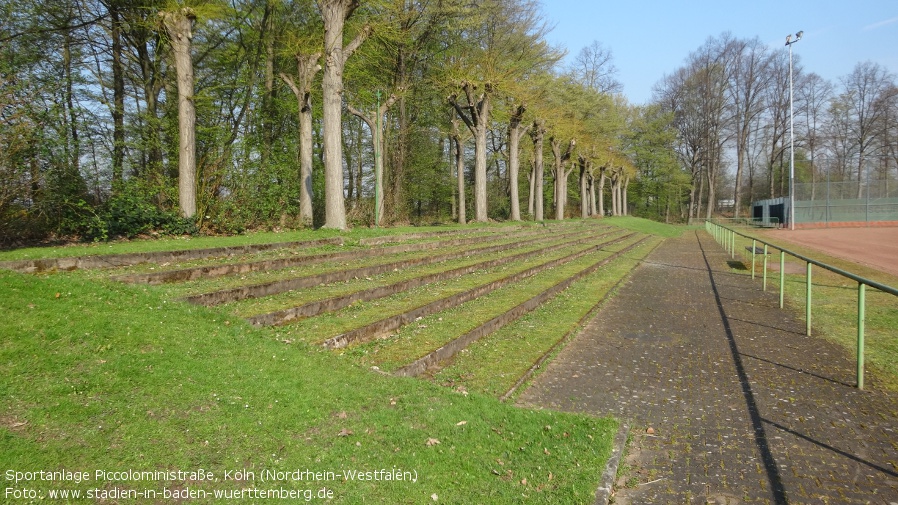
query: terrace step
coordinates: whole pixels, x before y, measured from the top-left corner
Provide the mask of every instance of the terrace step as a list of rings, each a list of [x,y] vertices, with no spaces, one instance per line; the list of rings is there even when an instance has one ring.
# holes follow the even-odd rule
[[[294,307],[246,318],[253,326],[263,326],[284,324],[299,318],[315,316],[321,313],[338,310],[359,301],[370,301],[429,284],[458,277],[478,271],[525,259],[547,252],[605,237],[617,231],[610,231],[605,233],[560,243],[544,248],[495,259],[402,281],[385,286],[381,286],[323,300],[318,300]],[[537,243],[546,239],[515,243],[515,247]],[[552,238],[559,239],[571,236],[581,235],[581,232]]]
[[[644,237],[636,242],[580,271],[572,276],[557,283],[539,294],[469,331],[435,350],[394,372],[398,376],[417,376],[438,363],[451,358],[456,354],[484,336],[493,332],[528,313],[566,289],[575,282],[587,276],[643,243],[650,237]]]
[[[108,268],[131,266],[143,263],[153,263],[172,262],[201,259],[227,257],[278,249],[295,248],[307,248],[325,245],[343,245],[343,238],[339,237],[313,240],[210,248],[106,255],[95,255],[79,257],[50,258],[44,259],[5,261],[0,263],[1,268],[27,273],[32,273],[53,270],[69,271],[79,269]]]
[[[392,246],[381,248],[328,253],[289,258],[266,260],[220,265],[211,265],[159,272],[126,275],[114,277],[114,280],[130,283],[163,284],[161,283],[188,281],[204,278],[209,278],[267,270],[274,270],[303,265],[319,264],[330,261],[347,261],[364,257],[381,256],[410,252],[432,250],[446,247],[475,244],[496,239],[493,235],[478,237]],[[519,236],[534,235],[543,232],[535,231],[521,234]]]
[[[353,343],[370,340],[385,333],[390,332],[414,320],[461,304],[491,292],[504,286],[509,285],[553,267],[573,261],[602,248],[625,240],[637,234],[631,233],[607,242],[601,243],[563,257],[546,262],[509,276],[430,303],[391,317],[385,318],[381,320],[325,340],[322,345],[327,348],[334,349],[341,348]]]

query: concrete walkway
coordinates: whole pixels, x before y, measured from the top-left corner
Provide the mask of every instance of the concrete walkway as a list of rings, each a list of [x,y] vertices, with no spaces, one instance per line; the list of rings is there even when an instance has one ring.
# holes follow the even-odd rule
[[[898,504],[898,395],[878,391],[874,377],[868,375],[866,392],[854,388],[855,357],[821,338],[804,336],[804,322],[788,310],[779,310],[776,290],[765,292],[748,275],[731,273],[726,254],[704,231],[697,231],[663,242],[643,263],[615,297],[518,400],[524,405],[616,416],[632,423],[632,441],[624,464],[629,468],[614,488],[613,503],[654,504],[733,503]]]

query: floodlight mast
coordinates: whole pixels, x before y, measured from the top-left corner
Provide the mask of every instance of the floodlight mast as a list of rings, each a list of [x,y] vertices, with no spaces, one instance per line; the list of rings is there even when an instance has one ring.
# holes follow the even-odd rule
[[[789,76],[790,98],[790,170],[789,193],[790,202],[789,209],[789,230],[795,230],[794,217],[795,192],[794,185],[794,119],[793,96],[793,77],[792,54],[792,44],[801,40],[804,31],[798,31],[795,35],[795,40],[792,40],[792,34],[787,35],[785,45],[789,47]]]

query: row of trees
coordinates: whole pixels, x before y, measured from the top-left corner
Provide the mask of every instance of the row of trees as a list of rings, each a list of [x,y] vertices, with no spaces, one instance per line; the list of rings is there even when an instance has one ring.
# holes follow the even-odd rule
[[[733,193],[738,213],[750,199],[786,193],[789,53],[725,34],[711,39],[657,85],[654,104],[633,108],[621,94],[610,52],[596,41],[562,66],[563,51],[545,42],[548,27],[535,0],[315,0],[195,0],[189,3],[164,0],[32,0],[0,6],[0,236],[5,242],[71,234],[91,239],[158,231],[180,233],[203,229],[231,233],[254,227],[328,226],[457,220],[518,219],[634,213],[671,221],[711,214],[720,193]],[[803,181],[817,178],[825,159],[842,178],[856,177],[870,159],[880,160],[884,177],[895,165],[896,99],[894,77],[875,64],[861,64],[836,87],[795,65],[796,136]]]
[[[562,218],[579,203],[582,216],[604,212],[606,193],[613,213],[626,213],[626,187],[635,174],[629,131],[641,114],[620,96],[609,52],[597,43],[584,49],[567,69],[559,65],[564,52],[545,42],[548,27],[535,0],[488,0],[474,4],[460,0],[316,0],[198,0],[188,4],[163,0],[34,0],[18,5],[5,4],[0,39],[3,70],[0,85],[0,139],[5,147],[0,160],[0,223],[6,237],[53,233],[99,238],[163,228],[178,232],[198,226],[229,232],[255,226],[324,226],[344,229],[353,221],[365,224],[430,219],[474,220],[544,218],[544,201]],[[580,185],[567,184],[573,172],[579,172]],[[526,214],[521,207],[524,192],[528,195]]]
[[[790,152],[790,99],[789,52],[784,48],[770,48],[758,39],[740,39],[725,33],[711,38],[687,58],[683,66],[660,81],[655,90],[655,100],[665,111],[672,112],[677,133],[675,145],[680,165],[691,175],[689,217],[710,216],[718,199],[732,198],[737,218],[750,200],[788,195]],[[792,61],[796,179],[800,182],[816,182],[824,175],[835,181],[866,180],[871,166],[876,178],[886,180],[898,175],[898,87],[895,76],[879,65],[871,62],[860,63],[836,85],[805,69],[796,54]]]

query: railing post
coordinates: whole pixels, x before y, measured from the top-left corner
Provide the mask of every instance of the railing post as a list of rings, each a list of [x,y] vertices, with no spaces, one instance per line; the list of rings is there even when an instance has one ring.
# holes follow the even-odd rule
[[[768,244],[765,243],[764,248],[763,274],[763,291],[767,292],[766,291],[767,285],[767,274],[768,252]]]
[[[807,336],[811,336],[812,304],[812,265],[809,261],[807,264],[806,277],[807,286],[806,287],[806,332]]]
[[[864,389],[864,330],[865,308],[865,284],[858,282],[858,322],[857,326],[858,330],[857,339],[857,389]]]
[[[783,296],[785,295],[786,287],[786,254],[784,251],[780,251],[780,308],[783,308]]]
[[[735,259],[736,239],[736,233],[735,231],[731,231],[731,259]]]
[[[755,280],[755,248],[758,244],[758,240],[753,238],[751,241],[751,280]]]

